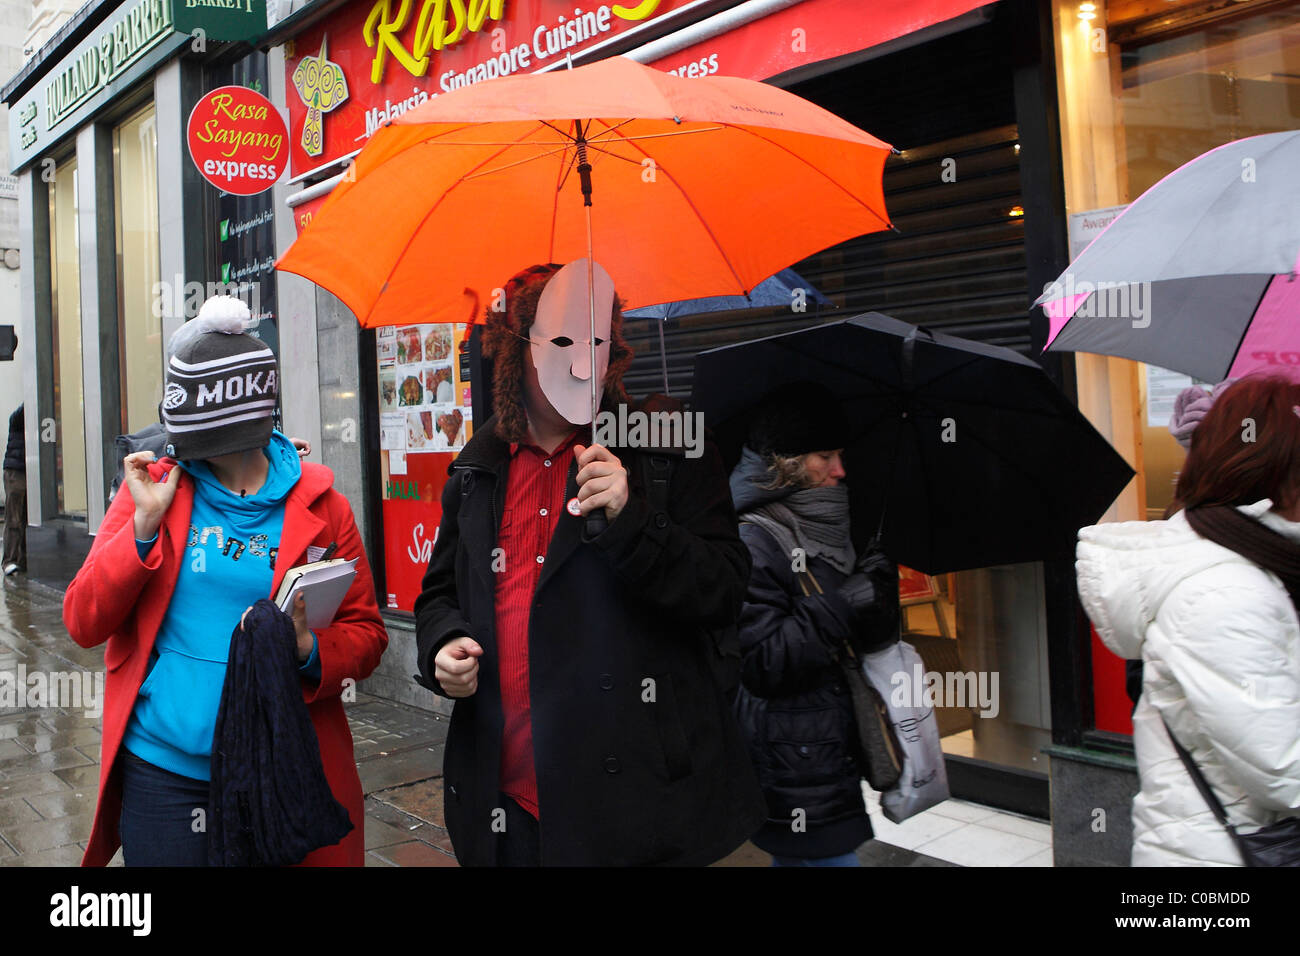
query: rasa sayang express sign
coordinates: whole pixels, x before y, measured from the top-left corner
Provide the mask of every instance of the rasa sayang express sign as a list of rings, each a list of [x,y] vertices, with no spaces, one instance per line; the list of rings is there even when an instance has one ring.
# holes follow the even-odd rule
[[[300,35],[286,49],[286,82],[290,121],[292,173],[296,176],[355,152],[387,121],[441,93],[500,76],[532,72],[566,61],[566,57],[688,6],[698,0],[625,0],[621,3],[600,3],[587,0],[358,0]]]
[[[272,187],[285,171],[289,157],[287,128],[279,112],[265,96],[246,87],[224,86],[209,92],[199,100],[190,115],[187,131],[187,140],[191,158],[205,179],[223,192],[246,196],[258,194]]]

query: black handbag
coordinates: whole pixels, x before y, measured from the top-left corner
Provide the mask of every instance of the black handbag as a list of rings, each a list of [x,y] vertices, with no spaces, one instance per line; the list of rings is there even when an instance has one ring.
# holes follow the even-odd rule
[[[1300,817],[1290,817],[1248,834],[1239,833],[1230,822],[1222,805],[1188,752],[1179,742],[1168,725],[1162,718],[1167,732],[1179,756],[1192,778],[1195,785],[1220,823],[1227,831],[1236,845],[1247,867],[1300,867]]]
[[[896,786],[902,774],[902,751],[895,734],[894,726],[884,701],[878,691],[866,679],[859,659],[847,642],[843,642],[835,655],[851,695],[860,748],[859,761],[868,782],[875,791],[884,792]],[[806,597],[811,593],[806,582],[810,581],[818,594],[825,593],[811,573],[805,570],[799,574],[800,586]]]

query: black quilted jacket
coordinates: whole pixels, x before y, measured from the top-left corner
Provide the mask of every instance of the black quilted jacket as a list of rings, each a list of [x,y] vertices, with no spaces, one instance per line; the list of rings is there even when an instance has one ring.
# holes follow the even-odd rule
[[[761,490],[733,474],[732,489],[741,521],[740,536],[749,549],[753,566],[740,622],[743,686],[738,699],[738,713],[767,802],[768,822],[751,840],[770,854],[801,857],[825,857],[850,852],[873,835],[861,788],[862,773],[851,699],[834,654],[857,623],[847,603],[835,591],[846,575],[820,558],[810,558],[807,566],[825,593],[804,596],[790,556],[783,553],[774,536],[756,525],[743,522],[746,512],[781,495]],[[897,569],[891,581],[882,580],[878,587],[897,604]]]

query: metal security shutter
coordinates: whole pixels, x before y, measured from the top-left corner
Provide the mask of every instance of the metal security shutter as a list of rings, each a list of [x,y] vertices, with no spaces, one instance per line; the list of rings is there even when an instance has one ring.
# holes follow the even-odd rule
[[[883,232],[845,242],[793,265],[800,274],[833,302],[836,308],[796,313],[785,307],[702,314],[669,322],[665,330],[671,395],[689,397],[694,356],[701,350],[792,330],[872,310],[945,332],[1028,352],[1031,291],[1027,288],[1022,219],[1011,214],[1022,202],[1009,29],[1005,17],[898,52],[829,72],[789,89],[904,150],[885,165],[884,186],[887,208],[900,233]],[[625,331],[637,355],[626,380],[633,396],[663,390],[657,326],[652,320],[630,321]]]
[[[905,151],[888,162],[884,178],[887,207],[900,233],[881,232],[839,244],[796,264],[795,270],[832,301],[834,308],[809,306],[800,314],[784,306],[709,313],[669,320],[665,332],[671,395],[689,397],[694,357],[701,350],[785,332],[868,311],[877,311],[933,329],[1029,353],[1028,295],[1023,239],[1023,219],[1013,214],[1021,204],[1015,126],[1003,126]],[[652,320],[629,320],[624,332],[637,355],[625,381],[633,396],[663,390],[657,324]],[[942,179],[945,167],[956,173],[953,182]]]

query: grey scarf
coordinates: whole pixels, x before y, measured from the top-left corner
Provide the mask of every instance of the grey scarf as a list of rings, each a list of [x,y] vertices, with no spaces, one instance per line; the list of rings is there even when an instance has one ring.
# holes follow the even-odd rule
[[[742,516],[742,520],[756,524],[771,533],[786,554],[792,554],[795,547],[801,547],[809,558],[819,556],[846,575],[852,570],[856,556],[849,536],[849,499],[846,485],[802,489],[781,499],[757,507]]]

